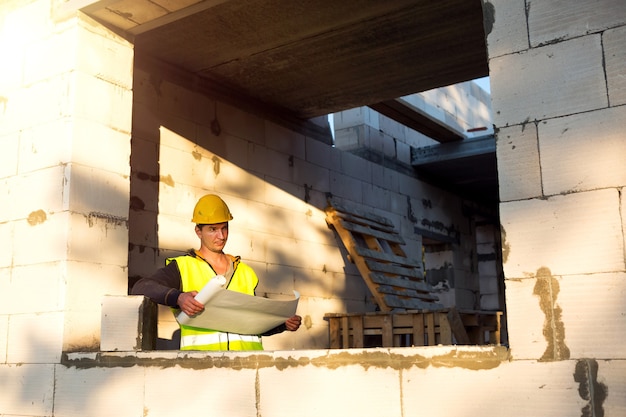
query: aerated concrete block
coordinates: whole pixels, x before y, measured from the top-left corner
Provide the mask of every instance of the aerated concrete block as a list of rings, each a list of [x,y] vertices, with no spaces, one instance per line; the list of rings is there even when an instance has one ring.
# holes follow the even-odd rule
[[[74,59],[70,61],[75,65],[77,70],[107,81],[124,89],[131,90],[133,86],[133,74],[134,44],[84,14],[79,14],[80,20],[77,28],[75,48],[69,48],[74,54]]]
[[[263,368],[259,370],[260,415],[309,417],[326,416],[348,416],[377,417],[382,415],[393,416],[403,415],[399,371],[391,366],[365,367],[359,364],[340,365],[340,358],[335,368],[325,368],[316,366],[308,355],[315,352],[297,351],[285,362],[297,364],[302,360],[302,365],[292,366],[284,370],[274,367]],[[295,387],[293,395],[285,395],[284,387]],[[359,354],[357,350],[345,353],[346,357]],[[387,352],[382,352],[381,356],[388,356]],[[275,384],[279,379],[282,384]]]
[[[543,2],[534,2],[527,6],[528,12],[528,18],[529,36],[532,46],[535,46],[552,42],[556,40],[570,39],[592,33],[600,32],[617,25],[625,23],[624,16],[626,16],[626,2],[619,0],[598,0],[591,2],[583,1],[573,2],[566,0],[554,0]]]
[[[100,351],[127,351],[150,350],[155,348],[157,331],[157,305],[144,296],[105,296],[102,300],[101,333]]]
[[[216,118],[221,126],[222,134],[229,134],[246,140],[255,144],[266,145],[265,128],[265,120],[259,117],[229,105],[218,101],[217,106]]]
[[[143,414],[153,417],[168,417],[176,415],[207,415],[253,417],[273,414],[259,412],[257,404],[260,398],[257,393],[260,389],[256,367],[256,358],[248,359],[245,354],[239,353],[235,356],[228,352],[208,354],[204,352],[202,360],[190,361],[184,367],[176,366],[178,360],[167,360],[155,361],[155,367],[145,368],[145,382],[136,384],[144,392],[136,397],[144,399]],[[281,387],[284,395],[287,385],[283,382],[271,385],[276,388]],[[235,372],[231,366],[238,367]]]
[[[529,48],[526,20],[526,15],[525,4],[521,2],[512,3],[506,0],[491,0],[483,3],[484,17],[486,25],[486,31],[488,51],[489,57],[493,58],[527,49]]]
[[[7,354],[7,363],[58,363],[61,357],[63,333],[63,328],[64,312],[44,312],[46,313],[14,314],[10,316],[9,323]]]
[[[92,212],[87,214],[70,214],[67,225],[69,232],[67,243],[63,248],[67,251],[67,260],[109,264],[123,267],[127,266],[128,258],[128,230],[127,219],[105,213]]]
[[[68,107],[64,110],[67,114],[77,118],[83,118],[100,123],[121,132],[130,133],[132,125],[132,103],[133,97],[132,90],[105,81],[93,76],[89,76],[79,72],[70,74],[68,81],[72,99],[68,103]]]
[[[21,237],[13,241],[14,248],[13,255],[13,259],[14,265],[26,265],[61,261],[67,259],[68,244],[65,234],[69,226],[71,215],[67,212],[59,212],[52,214],[41,209],[37,209],[25,214],[29,216],[27,220],[15,222],[14,229],[15,236]],[[35,239],[38,243],[39,247],[37,251],[32,251],[32,243]]]
[[[97,213],[109,219],[115,219],[121,225],[126,226],[128,212],[130,188],[129,176],[109,171],[73,163],[66,169],[66,182],[69,186],[68,194],[66,198],[67,208],[73,212],[88,214]]]
[[[57,365],[55,375],[54,415],[66,417],[80,417],[88,415],[94,417],[102,417],[114,415],[121,417],[132,417],[145,415],[144,402],[145,368],[136,366],[132,367],[92,367],[86,368],[70,366]],[[124,357],[117,358],[113,357],[112,362],[117,359],[123,364]]]
[[[585,358],[620,359],[626,357],[626,346],[623,335],[626,334],[626,306],[623,299],[626,294],[626,272],[612,272],[603,274],[581,275],[563,277],[560,281],[559,292],[556,300],[562,312],[562,318],[564,329],[564,342],[570,352],[570,357],[576,359]]]
[[[18,364],[0,365],[0,381],[2,381],[2,390],[0,390],[0,403],[3,415],[26,416],[52,416],[54,407],[55,371],[53,364],[37,364],[22,363]]]
[[[543,179],[544,195],[560,194],[626,185],[626,170],[623,165],[626,160],[626,106],[620,106],[547,121],[538,125],[539,143],[539,150],[541,157],[541,172]]]
[[[116,130],[95,122],[77,118],[71,126],[72,141],[67,144],[71,145],[71,162],[75,164],[85,165],[94,169],[105,170],[126,177],[130,177],[131,136],[129,133]],[[70,159],[62,161],[67,163]],[[141,157],[144,158],[143,151]]]
[[[591,35],[532,49],[525,52],[495,58],[490,61],[490,76],[493,94],[494,124],[498,127],[503,127],[593,110],[607,106],[606,82],[604,77],[601,35]]]
[[[305,152],[305,136],[301,134],[272,122],[266,121],[265,126],[266,143],[269,148],[281,153],[298,158],[303,159],[306,157]]]
[[[624,243],[620,213],[620,196],[615,188],[572,194],[541,199],[528,200],[501,204],[500,208],[503,239],[503,266],[506,278],[521,278],[534,275],[541,268],[548,268],[556,275],[566,275],[618,271],[624,269]]]
[[[330,172],[330,187],[329,191],[335,196],[357,202],[362,202],[363,200],[362,196],[363,192],[362,187],[362,181],[359,180],[351,176],[334,172]]]
[[[1,210],[4,221],[30,219],[29,224],[40,224],[50,215],[66,210],[65,198],[68,193],[67,179],[69,174],[67,165],[59,165],[54,167],[39,169],[32,172],[7,178],[3,185],[7,191],[7,195],[12,203],[3,206]]]
[[[535,359],[545,361],[588,358],[620,359],[626,350],[623,344],[622,336],[626,330],[626,312],[622,300],[626,287],[625,273],[611,273],[584,275],[560,276],[545,268],[533,277],[517,280],[506,280],[507,316],[511,352],[514,357],[520,359]]]
[[[409,416],[427,415],[431,417],[467,416],[495,417],[508,416],[559,416],[580,415],[585,402],[580,398],[578,391],[579,383],[574,380],[574,361],[566,361],[543,363],[519,360],[494,363],[484,360],[477,354],[464,364],[445,361],[447,357],[441,357],[441,366],[430,366],[425,368],[415,367],[401,371],[402,385],[403,415]]]
[[[496,153],[497,153],[499,192],[501,201],[521,200],[541,196],[542,192],[541,175],[538,144],[537,139],[537,130],[534,123],[530,123],[523,126],[515,126],[507,128],[503,128],[498,132]]]
[[[66,279],[66,263],[62,261],[51,263],[42,263],[14,266],[11,270],[10,278],[3,282],[0,288],[0,314],[17,314],[40,313],[63,310],[64,306],[64,295]],[[15,294],[28,294],[28,303],[21,297],[16,297]]]

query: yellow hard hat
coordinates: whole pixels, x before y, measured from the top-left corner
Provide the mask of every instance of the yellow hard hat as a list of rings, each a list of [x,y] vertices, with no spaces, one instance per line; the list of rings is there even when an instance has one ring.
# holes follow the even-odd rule
[[[214,224],[227,222],[233,219],[228,207],[224,201],[218,196],[211,193],[200,198],[196,204],[194,209],[192,221],[197,224]]]

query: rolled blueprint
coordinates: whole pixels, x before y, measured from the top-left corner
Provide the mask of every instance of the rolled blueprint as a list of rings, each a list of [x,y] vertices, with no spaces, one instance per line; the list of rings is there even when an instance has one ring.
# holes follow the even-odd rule
[[[289,318],[295,315],[300,294],[294,290],[295,299],[285,300],[270,299],[254,296],[220,288],[226,281],[223,276],[216,276],[205,285],[195,298],[205,306],[204,311],[195,316],[191,317],[181,311],[176,317],[179,324],[194,327],[232,333],[256,335],[262,334],[285,322]]]

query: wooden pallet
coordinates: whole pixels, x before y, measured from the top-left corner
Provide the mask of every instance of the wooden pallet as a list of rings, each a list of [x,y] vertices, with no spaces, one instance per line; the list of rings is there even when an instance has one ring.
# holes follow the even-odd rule
[[[326,208],[326,222],[341,238],[351,261],[355,264],[377,303],[380,312],[370,313],[328,313],[324,318],[329,321],[330,348],[417,346],[444,344],[500,344],[500,321],[502,313],[498,311],[458,311],[454,308],[444,308],[433,293],[433,287],[424,281],[420,260],[407,257],[402,247],[405,243],[401,235],[396,231],[392,222],[383,217],[335,203]]]
[[[337,204],[333,204],[326,209],[326,223],[335,230],[342,240],[348,252],[350,259],[356,266],[382,312],[412,310],[438,310],[444,308],[433,293],[433,288],[424,279],[420,260],[408,257],[402,247],[405,243],[402,237],[395,229],[393,223],[383,217],[356,209]]]
[[[326,314],[324,318],[329,322],[330,349],[340,348],[402,347],[462,344],[463,345],[492,343],[499,344],[500,336],[500,312],[459,312],[454,309],[444,309],[437,311],[412,311],[388,313],[377,312],[367,313],[338,313]],[[467,333],[467,329],[473,330]]]
[[[325,319],[329,321],[330,348],[396,347],[425,346],[443,344],[452,345],[452,331],[450,327],[446,312],[420,312],[406,313],[378,313],[356,314],[326,314]]]

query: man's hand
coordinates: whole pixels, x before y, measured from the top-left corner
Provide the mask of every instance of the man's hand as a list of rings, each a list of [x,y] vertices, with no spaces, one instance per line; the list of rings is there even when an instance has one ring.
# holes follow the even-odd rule
[[[180,309],[190,317],[194,316],[200,313],[204,310],[204,305],[196,300],[194,299],[195,295],[197,295],[197,291],[190,291],[181,293],[178,298],[178,305]]]
[[[294,315],[285,322],[285,323],[287,330],[292,331],[296,331],[300,327],[302,319],[299,315]]]

